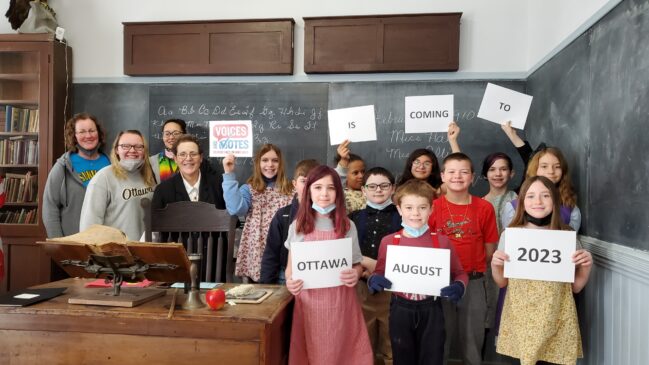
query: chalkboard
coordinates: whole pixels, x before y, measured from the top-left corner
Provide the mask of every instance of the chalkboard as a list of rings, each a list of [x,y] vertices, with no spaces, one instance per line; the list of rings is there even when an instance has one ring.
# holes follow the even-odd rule
[[[528,91],[536,97],[529,117],[533,122],[528,130],[530,137],[537,142],[542,140],[560,147],[567,156],[579,194],[579,206],[584,214],[581,233],[607,241],[642,249],[649,250],[649,163],[645,152],[649,141],[649,129],[647,123],[649,111],[649,43],[646,36],[649,32],[649,0],[623,1],[595,25],[531,76],[527,84]]]
[[[323,164],[327,153],[327,126],[326,121],[328,85],[321,83],[269,83],[267,84],[195,84],[155,85],[150,87],[149,96],[150,145],[152,151],[161,151],[163,147],[161,132],[163,121],[172,118],[179,118],[186,121],[189,133],[197,136],[207,157],[209,138],[208,130],[209,120],[252,120],[254,135],[254,152],[264,143],[273,143],[282,150],[288,176],[292,177],[294,167],[298,161],[307,158],[319,159]],[[252,173],[252,158],[238,158],[236,171],[238,180],[243,183]],[[212,165],[222,170],[220,159],[212,158]]]
[[[73,113],[88,112],[95,115],[106,129],[106,146],[103,151],[109,155],[113,141],[119,132],[126,129],[137,129],[146,137],[149,133],[148,119],[149,119],[148,101],[149,85],[143,84],[75,84],[73,91]]]
[[[488,185],[485,180],[478,178],[483,158],[493,152],[500,151],[509,154],[514,162],[514,169],[520,178],[523,166],[515,149],[502,130],[499,125],[480,119],[477,115],[487,82],[441,82],[421,81],[419,82],[384,82],[338,83],[331,85],[329,91],[329,108],[334,109],[374,104],[375,110],[378,141],[352,143],[351,148],[353,153],[359,154],[366,161],[366,167],[381,166],[391,171],[396,175],[400,175],[410,152],[417,148],[426,148],[433,151],[441,164],[442,159],[451,153],[446,133],[428,133],[404,134],[405,104],[404,100],[406,96],[454,94],[455,118],[461,129],[459,140],[460,147],[473,161],[476,172],[472,193],[480,196],[488,193]],[[525,82],[492,81],[499,85],[519,91],[525,91]],[[334,156],[336,146],[329,147],[329,156]]]

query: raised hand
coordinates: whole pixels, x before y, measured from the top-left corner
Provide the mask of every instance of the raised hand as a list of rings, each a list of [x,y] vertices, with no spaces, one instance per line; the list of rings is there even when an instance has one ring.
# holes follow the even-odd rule
[[[224,173],[230,173],[234,171],[235,167],[235,159],[236,159],[234,155],[230,153],[224,157],[222,161]]]

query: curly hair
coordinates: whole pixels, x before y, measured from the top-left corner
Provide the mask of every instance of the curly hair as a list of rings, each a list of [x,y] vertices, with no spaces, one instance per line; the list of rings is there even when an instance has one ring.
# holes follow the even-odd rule
[[[106,132],[101,124],[95,116],[86,112],[76,114],[71,118],[67,121],[64,127],[64,139],[65,143],[66,151],[73,152],[78,152],[77,146],[78,142],[76,138],[76,123],[81,120],[89,119],[93,121],[96,127],[98,134],[98,144],[100,152],[105,143]]]

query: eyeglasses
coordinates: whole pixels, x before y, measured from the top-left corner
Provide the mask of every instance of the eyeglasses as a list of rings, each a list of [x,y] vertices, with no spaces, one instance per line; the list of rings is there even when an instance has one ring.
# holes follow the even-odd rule
[[[163,131],[163,136],[166,137],[177,137],[181,135],[183,133],[180,131],[175,131],[171,132],[169,131],[165,131],[164,133]]]
[[[426,168],[428,168],[432,167],[432,162],[428,161],[422,162],[418,160],[414,160],[412,163],[413,166],[418,167],[422,165]]]
[[[182,160],[184,160],[188,158],[194,159],[198,157],[201,154],[197,152],[192,152],[188,153],[184,152],[180,152],[182,153],[177,154],[177,157]]]
[[[144,150],[144,145],[140,144],[136,145],[128,144],[119,144],[118,146],[122,149],[126,151],[131,151],[129,150],[133,149],[138,152],[140,152]]]
[[[376,191],[378,187],[379,188],[384,191],[389,189],[392,185],[391,183],[383,183],[379,184],[369,184],[365,185],[366,189],[367,189],[370,191]]]
[[[75,135],[83,135],[87,134],[91,135],[97,133],[97,130],[95,129],[91,129],[89,130],[83,130],[77,131],[76,130]]]

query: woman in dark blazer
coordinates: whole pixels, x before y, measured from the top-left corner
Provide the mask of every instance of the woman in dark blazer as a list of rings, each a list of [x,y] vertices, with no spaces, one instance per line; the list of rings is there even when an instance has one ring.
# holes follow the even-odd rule
[[[222,176],[211,169],[200,168],[203,161],[203,152],[195,136],[185,134],[178,137],[173,147],[173,151],[178,170],[172,177],[160,183],[155,189],[151,205],[151,209],[161,209],[172,203],[182,201],[199,201],[214,204],[217,209],[225,209],[222,187]],[[167,234],[161,232],[163,242],[168,241]],[[206,267],[203,259],[202,269]],[[222,267],[226,268],[225,261]],[[225,260],[225,255],[220,255]],[[205,278],[204,272],[201,277]]]

